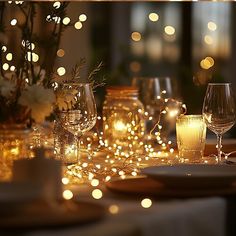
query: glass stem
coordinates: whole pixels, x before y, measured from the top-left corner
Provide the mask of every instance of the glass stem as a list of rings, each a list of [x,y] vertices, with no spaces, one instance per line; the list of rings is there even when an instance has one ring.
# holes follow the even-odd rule
[[[221,163],[222,159],[221,157],[221,153],[222,139],[222,134],[217,134],[217,150],[218,154],[217,155],[218,159],[218,163]]]
[[[77,162],[79,165],[80,159],[80,142],[81,136],[79,135],[75,135],[75,139],[77,150]]]

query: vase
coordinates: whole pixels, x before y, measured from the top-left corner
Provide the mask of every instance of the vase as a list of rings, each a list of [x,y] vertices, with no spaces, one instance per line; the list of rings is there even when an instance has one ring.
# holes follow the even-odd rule
[[[12,170],[13,162],[20,159],[24,158],[28,158],[29,156],[28,140],[30,132],[30,129],[26,128],[26,126],[22,124],[3,124],[5,125],[0,125],[0,167],[0,181],[7,181],[11,179],[12,175]]]
[[[139,101],[138,96],[138,90],[134,87],[129,87],[118,86],[107,88],[107,93],[106,98],[103,105],[103,126],[104,140],[105,146],[112,149],[118,154],[122,156],[126,156],[131,155],[134,153],[141,153],[144,151],[140,146],[140,142],[143,142],[144,134],[144,109],[143,104]]]

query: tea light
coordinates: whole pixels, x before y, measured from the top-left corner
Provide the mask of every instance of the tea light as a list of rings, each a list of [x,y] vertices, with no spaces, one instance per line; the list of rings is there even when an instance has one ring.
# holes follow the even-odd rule
[[[179,157],[185,162],[199,162],[201,159],[203,155],[205,145],[206,133],[206,125],[201,115],[182,115],[177,119],[176,128],[177,137],[177,141],[179,152]]]
[[[112,128],[113,137],[120,137],[118,138],[122,137],[120,138],[127,136],[127,127],[125,123],[121,120],[115,120],[113,123],[113,130]]]

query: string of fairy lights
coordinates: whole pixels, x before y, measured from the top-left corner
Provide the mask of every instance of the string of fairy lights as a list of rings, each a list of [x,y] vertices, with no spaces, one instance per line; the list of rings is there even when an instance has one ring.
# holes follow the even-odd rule
[[[124,153],[121,146],[114,144],[110,147],[104,138],[103,131],[96,131],[87,135],[81,142],[82,150],[82,154],[78,164],[67,166],[64,170],[64,174],[62,182],[64,186],[63,197],[68,200],[73,198],[73,193],[68,186],[75,183],[85,183],[92,186],[91,195],[94,199],[101,199],[103,196],[102,186],[104,182],[108,182],[114,177],[118,177],[124,180],[128,176],[136,176],[140,174],[140,169],[149,165],[171,164],[176,161],[177,157],[171,140],[163,141],[161,135],[162,126],[161,124],[162,116],[170,116],[175,118],[182,112],[181,109],[186,110],[185,104],[180,103],[180,108],[171,109],[167,106],[169,102],[179,102],[165,96],[166,92],[164,89],[156,99],[162,100],[165,105],[161,111],[158,121],[150,132],[143,141],[139,142],[140,149],[142,150],[142,154],[137,154],[131,150],[129,153]],[[46,15],[46,22],[58,24],[61,22],[66,26],[72,26],[77,30],[81,30],[87,19],[87,15],[83,13],[79,15],[77,20],[73,24],[70,17],[66,16],[62,19],[57,16]],[[21,42],[23,47],[26,47],[31,51],[27,52],[26,59],[35,63],[39,62],[40,56],[36,53],[37,46],[34,42],[24,41]],[[3,45],[1,49],[5,55],[6,61],[2,66],[2,70],[14,72],[16,69],[15,65],[11,64],[14,58],[13,53],[8,50],[7,45]],[[202,68],[207,69],[214,65],[214,61],[212,57],[207,57],[202,60],[200,64]],[[142,208],[149,208],[152,204],[152,200],[148,198],[144,198],[141,202]],[[116,215],[119,211],[119,207],[116,203],[109,206],[109,212]],[[164,29],[165,33],[170,36],[175,34],[175,28],[172,26],[166,26]],[[141,33],[137,32],[132,32],[131,37],[133,41],[139,41],[142,37]],[[66,73],[66,68],[60,65],[56,70],[58,75],[63,77]],[[153,12],[149,14],[149,20],[155,22],[159,20],[159,15]],[[213,22],[209,22],[208,25],[209,30],[213,31],[217,29],[217,25]],[[62,58],[65,54],[65,50],[61,48],[57,52],[57,57]],[[18,19],[14,18],[10,20],[11,27],[16,27],[18,23]],[[51,4],[56,9],[60,9],[61,3],[57,1]],[[73,145],[67,151],[68,156],[76,151]],[[9,4],[13,4],[20,5],[24,3],[23,1],[8,1]],[[146,120],[152,120],[152,118],[146,111],[144,114]],[[206,36],[204,39],[206,44],[211,44],[210,38]],[[102,120],[102,116],[98,116],[98,121]],[[153,134],[155,138],[153,143]],[[84,150],[87,150],[84,156]]]

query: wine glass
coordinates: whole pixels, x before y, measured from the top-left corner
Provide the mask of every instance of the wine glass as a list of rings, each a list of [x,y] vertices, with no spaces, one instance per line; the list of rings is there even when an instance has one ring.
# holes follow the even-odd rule
[[[209,83],[207,89],[204,101],[202,113],[207,126],[207,127],[217,135],[217,159],[218,163],[222,162],[221,154],[222,140],[222,135],[226,132],[232,128],[235,123],[235,103],[232,90],[230,83]]]
[[[64,129],[68,131],[74,135],[77,146],[77,162],[80,158],[80,139],[83,134],[93,128],[96,122],[97,116],[96,106],[91,85],[88,83],[66,83],[63,87],[63,91],[65,94],[65,102],[67,105],[67,109],[60,112],[59,117],[64,128]]]
[[[175,111],[177,109],[176,105],[177,105],[175,98],[176,98],[176,88],[175,79],[168,77],[135,77],[132,81],[132,85],[138,87],[139,89],[140,101],[144,104],[145,109],[152,118],[152,120],[146,120],[146,133],[150,136],[155,126],[160,120],[160,114],[162,110],[165,106],[169,105],[171,109]],[[176,116],[171,116],[168,114],[161,117],[162,131],[161,133],[162,139],[166,141],[168,137],[175,127],[175,122]],[[166,98],[171,98],[168,103],[168,104],[164,102],[164,99],[160,99],[161,97]]]

